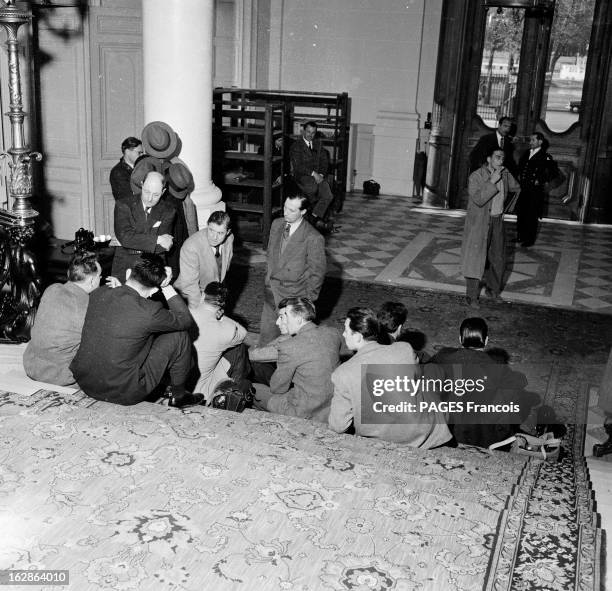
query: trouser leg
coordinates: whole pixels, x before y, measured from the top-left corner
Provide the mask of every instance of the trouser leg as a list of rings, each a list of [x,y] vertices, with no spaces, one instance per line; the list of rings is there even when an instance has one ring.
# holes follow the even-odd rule
[[[227,372],[229,378],[233,380],[238,385],[240,390],[244,392],[248,392],[252,385],[248,377],[251,372],[251,365],[248,356],[248,348],[242,343],[223,352],[223,357],[231,364]]]
[[[191,341],[186,330],[162,334],[154,339],[151,349],[142,367],[147,392],[151,392],[159,385],[166,370],[168,370],[172,387],[184,388],[191,366]]]
[[[466,277],[466,296],[475,302],[478,298],[480,289],[480,279]]]
[[[500,293],[505,269],[505,242],[502,216],[491,217],[489,228],[489,232],[487,242],[487,260],[483,279],[487,287],[496,295]]]
[[[332,202],[334,197],[328,182],[324,180],[317,186],[317,201],[313,208],[312,214],[322,219],[324,218]]]
[[[280,332],[276,324],[278,316],[272,292],[269,288],[265,288],[264,293],[264,301],[260,324],[260,335],[258,345],[262,346],[266,345],[280,335]]]

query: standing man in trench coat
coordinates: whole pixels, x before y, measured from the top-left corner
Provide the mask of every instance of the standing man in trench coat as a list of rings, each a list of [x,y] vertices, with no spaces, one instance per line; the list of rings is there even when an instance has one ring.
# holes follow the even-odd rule
[[[495,146],[490,149],[485,163],[470,175],[468,183],[469,196],[461,252],[461,262],[462,272],[466,280],[466,302],[471,307],[478,307],[478,299],[482,282],[484,284],[487,296],[493,299],[499,299],[505,267],[505,244],[503,222],[504,204],[510,193],[519,191],[519,184],[504,166],[504,150]]]

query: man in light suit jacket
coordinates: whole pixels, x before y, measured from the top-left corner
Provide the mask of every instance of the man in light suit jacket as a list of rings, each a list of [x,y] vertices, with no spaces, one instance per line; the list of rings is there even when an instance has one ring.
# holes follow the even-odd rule
[[[162,174],[152,170],[147,175],[143,182],[141,195],[126,199],[119,200],[115,203],[114,218],[114,226],[115,234],[122,246],[116,247],[112,267],[112,275],[123,282],[126,278],[126,272],[139,258],[142,253],[152,253],[161,255],[164,261],[167,253],[172,247],[174,241],[173,230],[176,213],[175,207],[162,199],[165,187],[165,182]]]
[[[259,346],[265,345],[277,337],[280,333],[276,324],[277,315],[276,310],[280,300],[289,297],[306,297],[315,302],[319,295],[326,269],[326,260],[323,236],[310,225],[304,218],[309,206],[309,200],[303,196],[295,196],[286,198],[284,206],[284,217],[274,221],[271,227],[267,251],[267,270],[264,287],[264,302],[261,319]]]
[[[329,164],[329,155],[322,145],[321,140],[316,137],[317,131],[317,123],[311,120],[303,125],[302,138],[294,142],[290,148],[290,158],[292,174],[299,188],[309,199],[313,207],[311,214],[314,218],[315,227],[323,231],[329,230],[327,226],[323,221],[334,197],[327,179]]]
[[[212,282],[223,282],[232,259],[234,238],[231,232],[231,223],[229,215],[223,211],[215,211],[209,217],[206,228],[198,231],[189,237],[182,246],[180,254],[180,274],[174,285],[177,290],[186,298],[190,307],[196,307],[200,304],[201,295],[208,284]]]
[[[339,363],[339,354],[342,341],[339,331],[329,327],[320,327],[314,324],[315,308],[309,298],[295,297],[283,300],[279,305],[279,324],[284,323],[286,327],[286,332],[293,337],[278,343],[278,356],[277,367],[270,380],[270,387],[255,383],[255,406],[261,410],[327,423],[333,391],[331,379],[332,373]]]

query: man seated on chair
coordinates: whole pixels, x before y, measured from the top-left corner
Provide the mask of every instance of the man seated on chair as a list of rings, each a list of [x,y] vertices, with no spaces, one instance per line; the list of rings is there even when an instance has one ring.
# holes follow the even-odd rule
[[[212,282],[223,282],[232,259],[234,237],[231,232],[231,223],[229,215],[223,211],[215,211],[210,216],[207,223],[207,227],[191,235],[182,246],[180,254],[180,274],[174,285],[177,290],[186,298],[190,307],[197,307],[206,286]]]
[[[194,344],[200,376],[195,389],[203,394],[208,402],[211,398],[217,384],[230,378],[235,382],[240,390],[246,393],[251,390],[251,382],[247,379],[251,369],[249,362],[247,349],[243,342],[247,333],[244,327],[224,315],[224,309],[227,296],[227,288],[219,282],[211,282],[205,287],[199,306],[189,308],[199,333],[195,335]]]
[[[60,386],[74,385],[76,381],[69,367],[79,347],[83,325],[89,301],[89,294],[99,286],[101,275],[101,268],[95,252],[78,252],[72,258],[69,264],[66,283],[56,283],[49,286],[42,296],[31,332],[31,338],[22,357],[25,373],[32,379]]]
[[[312,120],[303,124],[302,131],[302,138],[294,141],[290,148],[290,160],[292,173],[295,181],[300,190],[305,194],[313,205],[311,213],[313,220],[313,225],[319,230],[325,232],[331,230],[330,224],[325,221],[326,215],[334,197],[327,179],[329,164],[329,156],[320,139],[316,137],[317,133],[317,123]]]
[[[171,267],[165,267],[161,256],[142,253],[127,272],[125,285],[112,290],[102,287],[92,292],[83,328],[80,347],[70,367],[79,385],[88,396],[99,400],[126,405],[133,405],[145,400],[160,386],[167,370],[169,374],[171,392],[169,405],[178,407],[203,402],[203,395],[186,393],[185,385],[192,363],[191,340],[187,331],[192,325],[193,320],[183,300],[169,284],[172,276]],[[163,293],[169,309],[164,308],[161,302],[148,299],[159,290]]]
[[[381,399],[364,397],[363,381],[364,373],[362,366],[373,365],[371,375],[377,372],[376,380],[391,380],[401,372],[408,375],[408,379],[418,379],[420,375],[417,359],[409,343],[397,342],[387,345],[381,343],[381,327],[374,312],[370,308],[356,308],[348,310],[343,336],[348,349],[356,352],[353,357],[338,367],[332,374],[334,390],[328,422],[330,429],[340,433],[345,432],[353,423],[355,434],[427,449],[443,445],[452,438],[442,413],[431,410],[424,412],[387,412],[384,405],[397,406],[408,398],[418,410],[422,401],[439,403],[439,398],[429,398],[427,393],[419,391],[411,395],[404,392],[386,392]],[[373,402],[382,402],[377,411]],[[373,397],[382,394],[373,392]],[[367,369],[364,378],[368,380]]]
[[[332,394],[331,374],[338,364],[341,341],[340,333],[333,328],[318,326],[313,322],[316,315],[315,306],[309,299],[301,297],[291,297],[279,302],[279,323],[287,325],[280,330],[294,337],[278,343],[278,354],[277,367],[270,380],[269,388],[263,385],[255,384],[255,407],[261,410],[323,422],[327,422]]]

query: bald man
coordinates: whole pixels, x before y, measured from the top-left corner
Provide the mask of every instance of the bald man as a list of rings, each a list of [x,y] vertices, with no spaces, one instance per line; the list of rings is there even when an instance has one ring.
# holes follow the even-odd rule
[[[122,246],[116,248],[111,273],[121,281],[125,281],[127,269],[144,253],[153,253],[161,255],[165,262],[167,252],[173,247],[173,229],[176,213],[176,209],[162,198],[165,188],[164,176],[155,171],[150,171],[143,181],[141,194],[125,200],[118,200],[115,205],[114,216],[114,226],[115,234]]]

